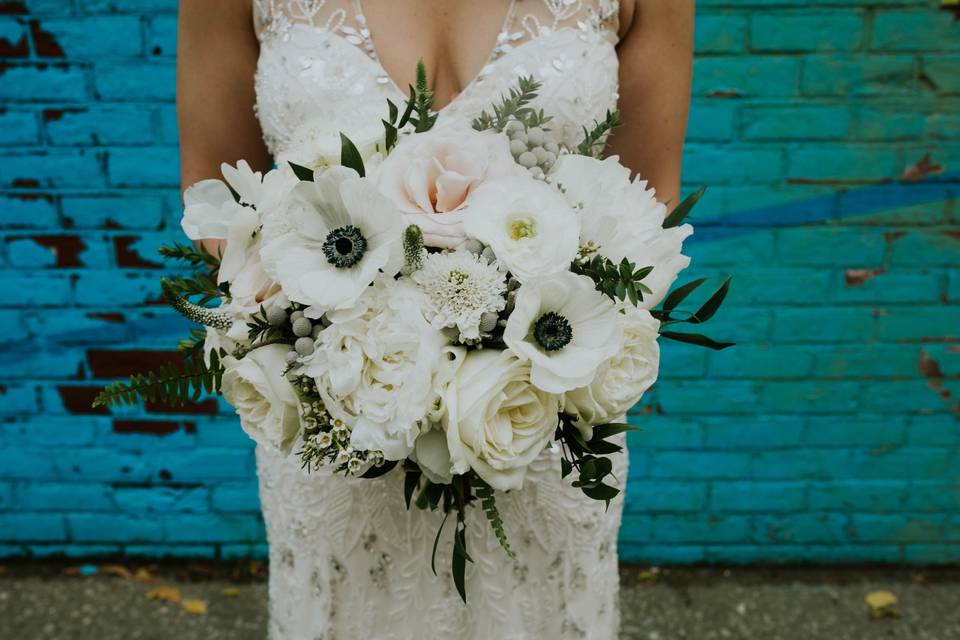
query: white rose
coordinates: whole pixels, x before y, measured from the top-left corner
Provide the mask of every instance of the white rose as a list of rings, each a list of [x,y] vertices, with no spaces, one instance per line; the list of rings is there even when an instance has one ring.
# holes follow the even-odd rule
[[[666,206],[656,200],[654,189],[648,189],[646,180],[630,180],[630,171],[620,164],[616,155],[601,161],[584,155],[563,155],[554,166],[550,174],[551,181],[560,186],[569,202],[580,211],[581,228],[580,243],[586,254],[596,252],[618,263],[625,257],[639,267],[653,266],[653,270],[642,282],[653,291],[645,295],[641,306],[650,309],[659,304],[680,272],[689,265],[690,259],[681,253],[683,240],[693,233],[693,227],[687,224],[664,230],[662,225],[667,212]]]
[[[579,221],[575,211],[555,188],[533,178],[516,176],[486,182],[477,189],[471,201],[471,210],[477,211],[465,219],[465,228],[468,235],[490,246],[498,261],[522,282],[534,278],[542,278],[566,271],[577,254],[579,238]]]
[[[561,393],[589,383],[602,362],[613,355],[620,347],[616,308],[611,299],[596,291],[594,283],[589,277],[563,272],[549,279],[528,281],[517,290],[514,309],[507,321],[503,336],[504,342],[519,358],[531,361],[531,380],[535,386],[552,393]]]
[[[449,484],[452,480],[452,463],[445,433],[439,425],[421,432],[416,440],[414,450],[411,454],[411,459],[416,462],[427,478],[432,482],[438,484]]]
[[[239,360],[229,355],[222,360],[225,370],[222,379],[221,390],[225,398],[235,409],[245,432],[258,443],[276,447],[285,453],[289,452],[300,428],[297,397],[290,383],[283,375],[286,364],[285,357],[290,348],[284,345],[269,345],[255,349]]]
[[[351,444],[357,449],[382,451],[387,460],[399,460],[408,456],[412,450],[422,421],[430,409],[434,399],[433,378],[439,367],[440,351],[445,339],[423,318],[422,295],[413,288],[395,282],[389,288],[382,285],[369,288],[354,308],[327,314],[331,324],[318,337],[314,354],[302,359],[302,372],[314,379],[330,414],[342,420],[351,430]]]
[[[468,353],[446,391],[446,436],[454,473],[460,474],[472,469],[487,483],[499,490],[518,489],[522,487],[528,465],[537,457],[554,435],[558,422],[560,397],[537,389],[530,382],[530,365],[508,351],[478,350]]]
[[[474,207],[471,196],[479,186],[492,179],[517,174],[521,170],[512,157],[507,136],[491,132],[478,132],[464,125],[439,126],[425,133],[405,135],[377,169],[374,176],[380,189],[404,214],[407,224],[416,224],[421,228],[426,246],[445,248],[458,247],[466,238],[463,223],[467,217],[487,215],[484,209]]]
[[[619,307],[618,322],[624,339],[622,348],[612,357],[605,361],[590,384],[567,392],[564,398],[565,412],[574,416],[576,425],[588,441],[592,434],[592,427],[617,420],[639,401],[643,395],[657,380],[659,365],[659,346],[657,342],[660,324],[648,311],[625,304]]]

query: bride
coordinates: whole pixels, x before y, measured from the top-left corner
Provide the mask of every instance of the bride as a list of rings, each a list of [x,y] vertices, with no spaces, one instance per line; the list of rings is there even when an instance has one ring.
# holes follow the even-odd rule
[[[582,135],[580,126],[619,106],[625,123],[612,139],[614,153],[656,187],[659,199],[676,203],[680,185],[680,161],[689,101],[693,0],[362,0],[275,0],[180,0],[178,100],[182,185],[219,175],[219,164],[245,159],[259,171],[290,158],[306,164],[339,145],[339,132],[363,141],[368,127],[386,115],[386,100],[403,101],[420,57],[426,62],[440,123],[471,119],[514,85],[519,75],[532,75],[542,83],[538,104],[555,117],[548,135],[576,146]],[[462,604],[449,577],[450,539],[441,539],[435,577],[428,561],[441,514],[404,508],[399,470],[374,481],[302,473],[299,461],[259,444],[256,452],[262,505],[270,547],[270,636],[275,639],[307,640],[508,639],[616,638],[619,622],[616,540],[623,505],[622,494],[606,509],[560,479],[558,452],[547,449],[537,460],[523,488],[497,498],[517,559],[509,560],[482,518],[469,519],[468,605]],[[626,479],[626,455],[615,473],[622,486]]]

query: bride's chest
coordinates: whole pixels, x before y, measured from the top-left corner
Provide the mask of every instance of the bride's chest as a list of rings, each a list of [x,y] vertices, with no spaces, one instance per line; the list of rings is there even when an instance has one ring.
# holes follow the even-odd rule
[[[267,14],[258,32],[261,44],[256,80],[257,110],[266,142],[275,155],[309,137],[328,136],[335,139],[340,131],[361,140],[383,131],[380,121],[387,113],[387,99],[399,103],[406,97],[380,62],[374,42],[361,13],[349,21],[347,13],[333,13],[321,22],[286,12]],[[537,105],[553,116],[554,137],[574,144],[579,141],[581,123],[599,119],[616,106],[618,63],[613,38],[597,13],[585,19],[549,24],[534,18],[512,30],[506,25],[497,36],[493,49],[477,75],[441,110],[440,121],[456,118],[472,119],[515,86],[518,77],[533,75],[542,85]]]

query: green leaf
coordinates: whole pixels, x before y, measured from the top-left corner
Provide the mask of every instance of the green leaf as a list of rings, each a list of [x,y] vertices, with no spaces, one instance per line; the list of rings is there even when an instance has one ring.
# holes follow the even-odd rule
[[[397,121],[398,113],[398,108],[396,104],[391,100],[387,98],[388,108],[388,114],[389,123],[394,123]]]
[[[431,553],[431,569],[434,575],[438,575],[435,566],[436,554],[440,537],[446,522],[449,516],[449,512],[444,515],[444,517],[436,534]]]
[[[385,461],[380,467],[372,466],[364,473],[359,477],[369,479],[381,477],[394,469],[397,465],[399,461],[393,460],[389,461]]]
[[[609,423],[593,427],[593,435],[589,442],[591,445],[597,440],[604,440],[614,435],[628,432],[639,431],[640,429],[632,425],[624,423]]]
[[[705,322],[710,319],[720,307],[728,293],[731,277],[727,277],[718,289],[694,314],[687,322],[694,324]]]
[[[668,295],[664,301],[662,307],[663,311],[668,313],[674,309],[691,293],[706,281],[708,278],[700,278],[683,285],[677,288]]]
[[[404,496],[407,509],[409,509],[414,494],[422,476],[422,472],[418,469],[414,470],[405,467],[404,492]]]
[[[314,173],[313,169],[291,162],[288,162],[296,177],[301,181],[313,181],[314,177]]]
[[[341,132],[340,134],[341,144],[341,165],[355,170],[361,178],[365,176],[365,170],[362,157],[355,145],[348,137]]]
[[[728,342],[718,342],[704,335],[695,333],[687,333],[668,331],[659,333],[662,337],[685,343],[693,344],[716,350],[721,350],[732,346],[736,343]]]
[[[663,223],[663,228],[672,228],[680,225],[700,199],[704,194],[706,190],[706,186],[705,185],[683,200],[665,219]]]
[[[599,483],[598,485],[591,487],[586,487],[582,488],[582,492],[587,496],[595,500],[600,500],[608,502],[614,498],[620,493],[619,489],[603,483]]]
[[[467,602],[465,587],[465,567],[467,561],[473,562],[467,552],[466,548],[465,527],[459,522],[454,535],[454,544],[452,558],[452,573],[455,586],[463,602]]]

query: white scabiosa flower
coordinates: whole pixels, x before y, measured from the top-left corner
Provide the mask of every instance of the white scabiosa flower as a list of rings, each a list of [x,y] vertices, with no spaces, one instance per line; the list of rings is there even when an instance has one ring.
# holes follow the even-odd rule
[[[561,393],[591,383],[601,363],[614,355],[620,347],[621,339],[617,326],[617,314],[615,305],[609,298],[596,291],[593,281],[587,277],[565,272],[551,278],[524,283],[517,292],[514,309],[507,322],[503,338],[508,348],[520,358],[531,362],[531,381],[536,387],[551,393]]]
[[[660,323],[646,310],[622,303],[619,307],[618,324],[623,338],[622,347],[610,358],[601,364],[593,380],[587,385],[567,392],[564,397],[564,411],[574,417],[576,425],[588,441],[592,436],[592,427],[617,420],[629,410],[657,380],[660,354],[658,341]]]
[[[459,330],[461,339],[475,340],[480,338],[481,317],[485,314],[497,314],[505,308],[506,276],[495,264],[488,263],[486,259],[462,249],[454,252],[429,254],[424,260],[422,268],[412,273],[410,278],[426,295],[425,314],[435,328],[455,327]]]
[[[650,309],[660,303],[680,271],[689,266],[690,258],[682,254],[682,243],[694,230],[688,223],[668,230],[661,228],[667,212],[666,206],[656,200],[654,189],[648,189],[646,181],[639,180],[630,181],[630,170],[620,164],[616,155],[603,160],[573,154],[562,156],[556,163],[549,177],[552,182],[561,187],[566,198],[580,213],[581,228],[580,237],[581,252],[586,256],[598,253],[618,264],[625,256],[639,267],[652,266],[654,270],[642,281],[653,293],[645,295],[641,306]]]
[[[261,255],[265,271],[280,284],[290,300],[322,310],[345,308],[353,304],[372,282],[382,275],[393,276],[402,264],[402,219],[394,206],[380,194],[372,183],[346,168],[336,167],[315,175],[315,182],[301,182],[294,189],[284,215],[277,217],[276,223],[284,227],[280,233],[270,231],[274,218],[265,220],[265,237]]]
[[[445,342],[441,334],[429,325],[422,313],[423,293],[401,281],[390,285],[380,284],[368,288],[353,307],[328,313],[327,317],[331,323],[317,338],[315,352],[301,360],[299,372],[314,379],[327,410],[350,429],[352,446],[358,450],[382,451],[387,460],[399,460],[408,456],[412,451],[423,420],[433,404],[435,395],[433,379],[440,366],[441,349]]]
[[[508,177],[487,182],[478,187],[471,200],[471,213],[464,222],[468,235],[490,246],[498,261],[522,282],[530,279],[547,277],[567,270],[578,251],[579,223],[577,214],[559,191],[548,185],[528,177]]]

